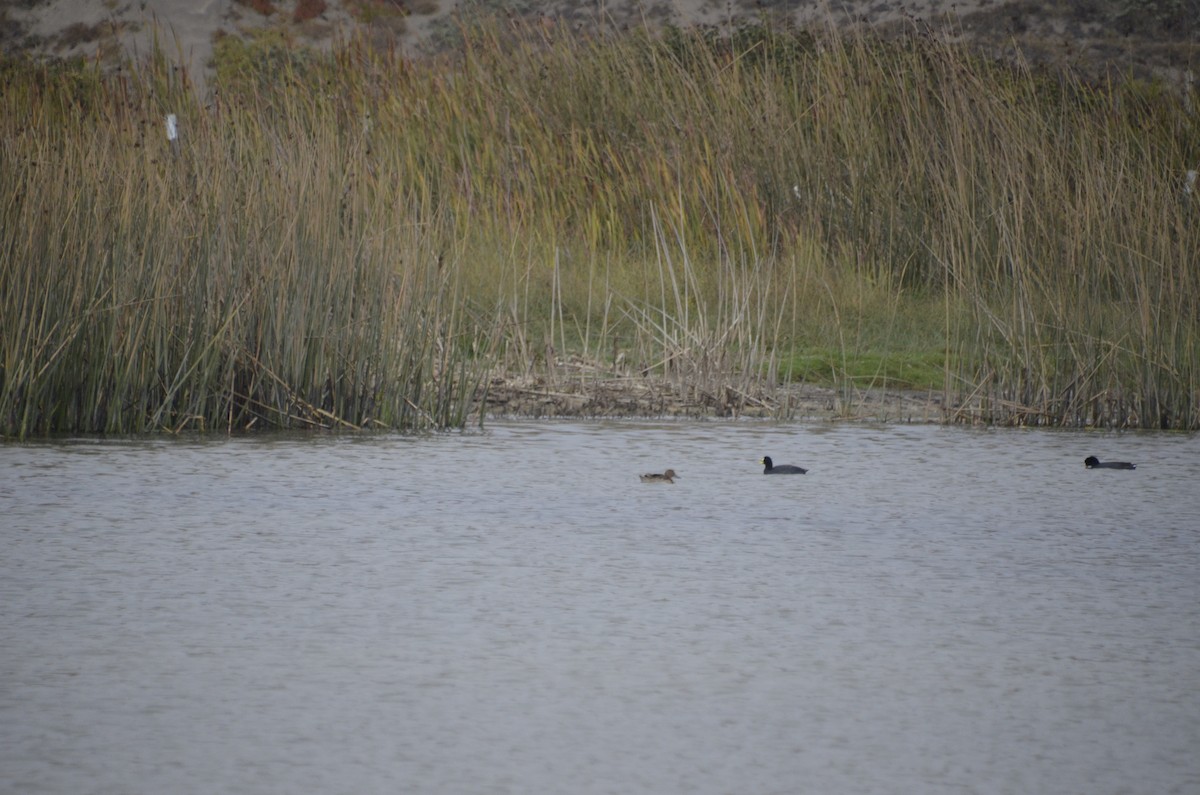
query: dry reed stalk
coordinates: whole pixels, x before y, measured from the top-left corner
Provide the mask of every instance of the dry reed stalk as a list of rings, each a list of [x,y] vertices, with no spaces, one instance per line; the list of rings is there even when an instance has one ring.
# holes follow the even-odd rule
[[[826,29],[794,35],[748,28],[727,39],[685,30],[588,39],[497,25],[465,31],[460,58],[409,63],[355,41],[328,57],[296,52],[266,38],[245,52],[226,42],[216,76],[222,99],[210,109],[187,102],[161,62],[116,85],[93,74],[28,74],[0,99],[5,165],[0,171],[3,265],[4,380],[0,392],[5,432],[180,428],[192,417],[208,428],[289,424],[304,404],[358,426],[442,423],[466,417],[473,382],[493,361],[528,371],[575,351],[650,370],[671,362],[682,388],[748,390],[749,380],[789,378],[806,351],[837,351],[832,375],[850,402],[863,387],[886,382],[889,361],[941,355],[947,403],[989,401],[963,414],[988,421],[1198,427],[1199,206],[1183,189],[1183,171],[1194,168],[1200,131],[1181,103],[1139,86],[1095,87],[989,63],[924,34],[891,42]],[[164,113],[177,113],[183,133],[176,152],[160,132]]]

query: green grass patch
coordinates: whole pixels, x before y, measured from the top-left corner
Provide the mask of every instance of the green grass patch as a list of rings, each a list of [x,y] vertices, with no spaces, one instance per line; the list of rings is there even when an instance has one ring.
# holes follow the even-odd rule
[[[946,357],[944,351],[843,351],[835,349],[812,349],[797,352],[781,359],[778,366],[781,374],[793,381],[835,386],[850,384],[862,388],[921,390],[942,390],[946,379]]]

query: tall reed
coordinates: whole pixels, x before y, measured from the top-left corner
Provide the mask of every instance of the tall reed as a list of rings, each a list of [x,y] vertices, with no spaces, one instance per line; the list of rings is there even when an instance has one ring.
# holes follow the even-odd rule
[[[20,114],[6,112],[3,225],[4,259],[0,311],[4,319],[3,372],[0,393],[4,433],[17,436],[68,431],[119,433],[192,428],[313,427],[440,427],[464,422],[478,375],[466,368],[463,352],[473,341],[472,328],[459,313],[458,280],[432,230],[445,222],[440,207],[402,185],[376,179],[364,157],[365,142],[302,92],[285,92],[258,106],[204,109],[182,91],[168,104],[147,75],[106,87],[76,106],[57,102],[54,91],[31,87],[22,98]],[[164,107],[177,111],[181,138],[174,146],[165,135]]]
[[[160,65],[118,82],[85,73],[10,75],[4,98],[3,246],[4,383],[5,432],[271,425],[454,424],[467,416],[472,388],[489,366],[530,371],[575,353],[671,378],[683,392],[724,392],[724,405],[757,385],[817,374],[845,388],[903,385],[906,364],[935,362],[941,373],[909,385],[940,386],[952,420],[1184,428],[1200,427],[1199,206],[1184,177],[1200,163],[1200,125],[1177,95],[1146,85],[1089,85],[1066,75],[989,62],[924,31],[885,41],[857,31],[744,28],[724,37],[707,30],[584,35],[494,21],[463,27],[460,51],[414,63],[355,40],[330,55],[294,51],[278,40],[221,43],[212,104],[190,101]],[[176,152],[161,135],[161,117],[177,112],[185,135]],[[828,364],[825,376],[801,363],[815,355]]]

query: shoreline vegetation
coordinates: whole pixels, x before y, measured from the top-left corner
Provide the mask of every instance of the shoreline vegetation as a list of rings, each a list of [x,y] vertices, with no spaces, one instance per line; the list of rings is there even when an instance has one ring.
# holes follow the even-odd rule
[[[0,325],[0,434],[13,439],[57,433],[131,433],[296,428],[457,428],[486,416],[746,416],[1189,430],[1200,428],[1200,96],[1141,82],[1091,84],[1061,71],[987,60],[921,26],[886,40],[861,31],[744,26],[725,36],[703,28],[590,35],[499,19],[464,26],[457,51],[413,61],[353,38],[329,53],[292,49],[278,36],[217,41],[211,101],[201,101],[162,53],[112,75],[89,66],[0,61]]]

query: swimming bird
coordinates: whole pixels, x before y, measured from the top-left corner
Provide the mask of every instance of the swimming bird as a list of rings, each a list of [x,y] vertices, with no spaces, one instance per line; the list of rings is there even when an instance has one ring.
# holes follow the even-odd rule
[[[1094,456],[1088,456],[1084,462],[1087,469],[1097,468],[1118,469],[1130,470],[1136,469],[1136,465],[1129,462],[1102,462]]]
[[[643,482],[656,483],[673,483],[674,478],[679,477],[673,469],[667,469],[663,474],[655,473],[643,474],[639,477]]]
[[[803,468],[791,465],[774,465],[770,457],[763,457],[760,461],[764,466],[764,474],[804,474],[808,471]]]

